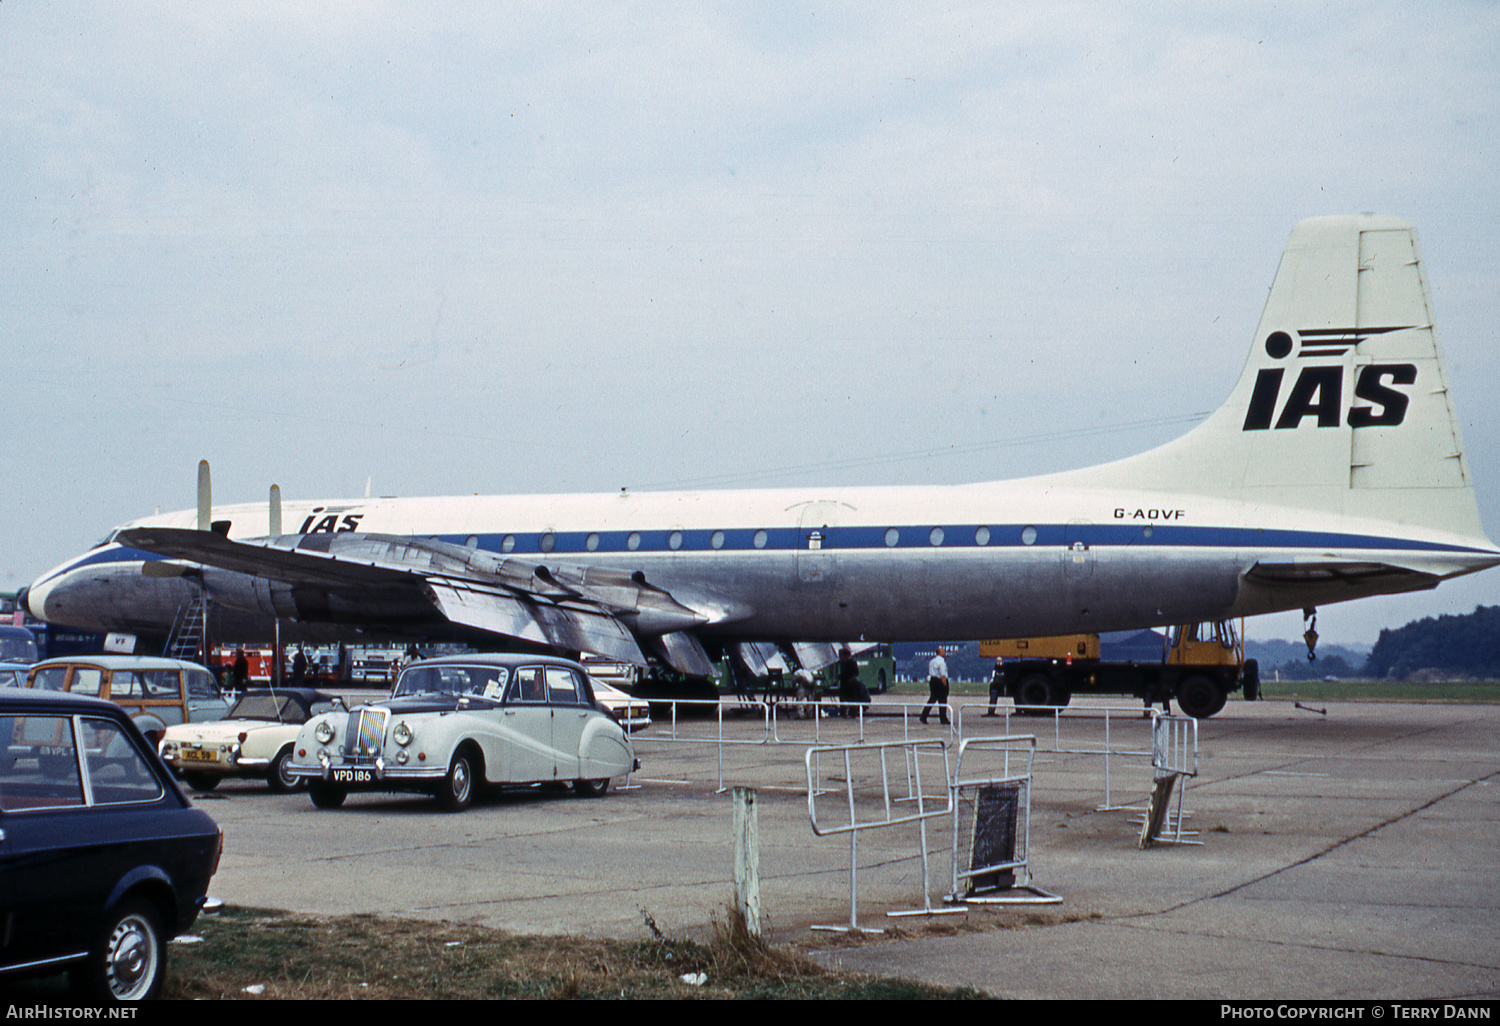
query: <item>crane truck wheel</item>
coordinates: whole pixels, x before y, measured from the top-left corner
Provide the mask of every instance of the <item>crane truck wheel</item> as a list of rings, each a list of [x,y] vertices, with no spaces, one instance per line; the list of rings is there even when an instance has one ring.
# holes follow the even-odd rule
[[[1187,716],[1197,719],[1209,718],[1222,709],[1226,703],[1227,695],[1219,685],[1210,677],[1203,675],[1196,675],[1187,678],[1180,684],[1177,693],[1177,698],[1180,710]]]
[[[1013,698],[1017,706],[1023,707],[1020,711],[1025,715],[1045,715],[1046,711],[1043,707],[1053,705],[1054,687],[1049,677],[1042,673],[1031,673],[1021,678],[1016,685]]]
[[[1260,681],[1258,673],[1258,662],[1254,659],[1246,659],[1242,665],[1243,696],[1246,701],[1256,701],[1260,696]]]

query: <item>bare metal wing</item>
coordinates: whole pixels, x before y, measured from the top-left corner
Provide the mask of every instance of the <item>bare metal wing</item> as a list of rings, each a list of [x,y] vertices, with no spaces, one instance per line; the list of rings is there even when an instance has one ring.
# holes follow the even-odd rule
[[[647,581],[643,573],[615,568],[542,565],[431,539],[355,533],[290,535],[236,542],[214,532],[172,528],[134,528],[119,532],[117,542],[143,551],[305,588],[347,593],[373,588],[406,595],[451,623],[502,636],[568,650],[586,651],[645,666],[640,639],[651,638],[654,649],[678,670],[696,674],[711,672],[712,664],[691,629],[748,616],[748,608],[716,596],[705,602],[700,595],[686,603]]]

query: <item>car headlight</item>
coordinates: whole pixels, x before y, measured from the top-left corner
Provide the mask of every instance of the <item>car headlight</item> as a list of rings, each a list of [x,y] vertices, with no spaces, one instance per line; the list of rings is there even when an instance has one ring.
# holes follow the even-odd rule
[[[404,721],[397,723],[392,732],[392,737],[397,744],[404,747],[411,743],[413,736],[412,732],[408,724]]]
[[[322,744],[328,744],[333,740],[335,732],[331,724],[327,720],[317,724],[314,731],[316,739]]]

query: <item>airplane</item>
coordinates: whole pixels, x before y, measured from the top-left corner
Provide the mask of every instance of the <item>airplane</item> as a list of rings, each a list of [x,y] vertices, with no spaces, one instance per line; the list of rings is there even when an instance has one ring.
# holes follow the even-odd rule
[[[220,637],[265,638],[280,623],[290,639],[355,639],[373,635],[460,639],[602,656],[644,666],[652,657],[688,676],[714,676],[713,658],[732,651],[754,668],[778,645],[794,648],[803,665],[831,663],[834,646],[851,640],[917,641],[961,637],[997,638],[1127,630],[1241,617],[1423,589],[1500,563],[1500,549],[1484,535],[1433,320],[1415,229],[1403,219],[1365,214],[1308,219],[1292,230],[1240,379],[1223,405],[1188,433],[1154,450],[1103,465],[1023,479],[934,487],[875,487],[365,499],[287,503],[211,506],[204,464],[197,509],[143,518],[114,529],[103,543],[41,576],[25,593],[30,611],[44,620],[95,630],[164,635],[193,595],[212,598],[212,628]]]

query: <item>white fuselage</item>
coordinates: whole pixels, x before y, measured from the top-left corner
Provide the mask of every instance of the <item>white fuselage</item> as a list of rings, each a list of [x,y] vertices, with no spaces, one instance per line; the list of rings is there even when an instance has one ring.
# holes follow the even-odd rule
[[[646,581],[724,612],[703,634],[737,638],[817,640],[995,637],[1129,629],[1276,611],[1419,587],[1497,563],[1500,553],[1471,539],[1392,523],[1188,495],[1089,489],[1039,478],[959,486],[347,500],[286,505],[282,519],[287,534],[352,532],[432,538],[543,564],[610,567],[643,573]],[[36,615],[80,628],[164,633],[194,586],[179,577],[146,578],[140,566],[158,557],[108,544],[52,571],[30,588],[29,602]],[[318,634],[320,616],[242,575],[205,567],[205,582],[235,638],[269,637],[277,617],[295,634],[298,621]],[[1255,564],[1300,562],[1394,563],[1421,574],[1402,583],[1341,581],[1279,589],[1243,579]],[[213,520],[228,521],[231,539],[266,534],[266,505],[215,507]],[[196,513],[187,511],[143,519],[129,526],[194,526]],[[357,614],[340,617],[350,629],[373,630],[386,614],[374,607],[362,625]]]

